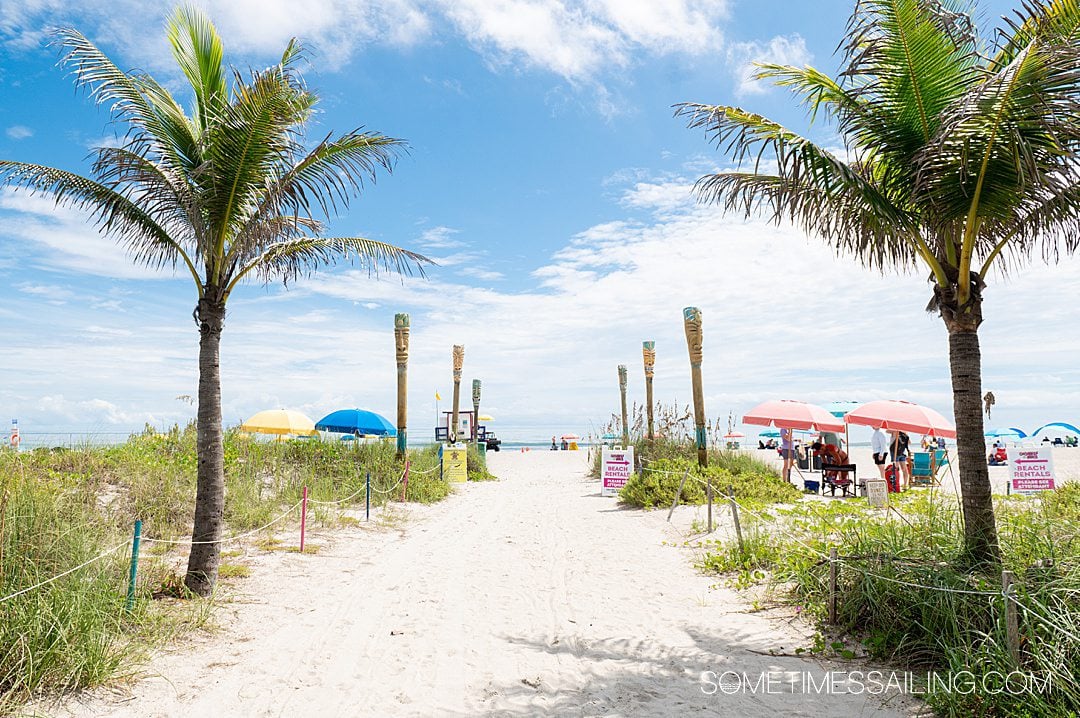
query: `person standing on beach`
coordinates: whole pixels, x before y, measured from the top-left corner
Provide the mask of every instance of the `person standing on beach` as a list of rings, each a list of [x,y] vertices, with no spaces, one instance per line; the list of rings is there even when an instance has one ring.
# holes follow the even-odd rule
[[[791,482],[790,474],[795,457],[795,450],[793,442],[793,435],[791,429],[780,428],[780,450],[783,461],[783,467],[782,474],[785,481]]]
[[[911,482],[910,470],[907,463],[907,456],[910,443],[910,438],[904,431],[897,431],[893,433],[893,437],[890,448],[897,473],[897,481],[899,489],[903,490],[909,487]]]
[[[889,442],[888,437],[882,428],[878,427],[874,431],[871,442],[874,462],[878,469],[881,478],[885,479],[885,467],[888,455],[888,448]]]

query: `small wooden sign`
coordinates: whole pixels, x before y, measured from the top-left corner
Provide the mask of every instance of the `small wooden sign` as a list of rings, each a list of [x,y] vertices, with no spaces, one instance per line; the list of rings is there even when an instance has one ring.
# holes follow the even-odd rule
[[[867,479],[865,482],[865,494],[868,500],[869,505],[873,507],[884,508],[889,505],[887,482],[883,479]]]

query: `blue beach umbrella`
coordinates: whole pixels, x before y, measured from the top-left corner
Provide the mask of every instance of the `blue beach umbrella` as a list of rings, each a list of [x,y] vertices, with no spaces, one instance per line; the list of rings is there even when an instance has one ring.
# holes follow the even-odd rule
[[[1060,433],[1071,432],[1075,434],[1080,434],[1080,428],[1065,422],[1051,422],[1034,431],[1030,436],[1033,437],[1043,433]]]
[[[1006,438],[1014,440],[1018,440],[1026,437],[1026,434],[1022,430],[1015,428],[995,428],[984,432],[984,436],[991,438]]]
[[[356,434],[370,436],[378,436],[397,437],[396,428],[385,418],[371,411],[356,409],[343,409],[331,413],[324,417],[315,424],[315,428],[320,431],[345,434]]]

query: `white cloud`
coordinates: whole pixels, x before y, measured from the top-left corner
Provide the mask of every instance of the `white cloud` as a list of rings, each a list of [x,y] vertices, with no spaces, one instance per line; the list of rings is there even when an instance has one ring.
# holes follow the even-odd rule
[[[769,83],[753,79],[757,69],[753,63],[766,63],[799,66],[808,65],[813,59],[803,38],[797,34],[786,36],[775,36],[766,43],[754,42],[735,43],[729,48],[728,55],[729,62],[734,70],[737,83],[736,93],[740,98],[749,95],[766,93],[770,87]]]
[[[409,0],[307,0],[300,11],[295,3],[284,0],[204,0],[198,3],[213,19],[230,52],[276,60],[290,38],[298,37],[318,53],[320,63],[333,68],[341,67],[362,47],[372,44],[408,47],[428,37],[432,28],[431,18],[420,2]],[[31,2],[5,3],[0,14],[0,38],[13,47],[24,48],[38,46],[48,39],[48,28],[59,25],[74,25],[90,37],[108,47],[123,47],[127,61],[152,70],[172,69],[172,59],[162,31],[164,19],[176,5],[172,0],[85,0],[77,4],[77,14],[72,13],[72,4],[63,0],[35,0]]]
[[[951,406],[945,332],[940,321],[921,311],[930,292],[922,276],[877,276],[790,227],[725,216],[714,208],[675,201],[691,180],[665,176],[653,182],[638,180],[626,190],[622,203],[644,216],[634,221],[617,217],[583,229],[532,272],[534,281],[505,288],[472,286],[453,277],[476,264],[434,271],[430,280],[373,281],[361,270],[328,271],[296,285],[293,290],[245,288],[232,298],[222,346],[224,412],[230,423],[269,406],[299,407],[313,417],[352,404],[392,413],[394,384],[393,314],[404,310],[412,315],[410,371],[412,435],[428,436],[435,390],[450,391],[450,345],[466,344],[465,377],[484,379],[485,401],[508,436],[526,436],[547,428],[585,432],[617,406],[616,364],[631,367],[631,400],[641,401],[640,341],[657,341],[657,399],[685,403],[690,395],[681,309],[692,304],[704,310],[706,403],[709,416],[736,414],[765,398],[837,399],[910,398],[948,413]],[[190,298],[177,281],[176,291],[124,294],[122,322],[94,306],[104,296],[54,309],[35,302],[50,286],[34,280],[8,302],[14,315],[0,315],[0,360],[14,378],[0,389],[0,403],[28,423],[137,428],[145,421],[187,421],[194,411],[173,397],[196,392],[197,334],[190,319]],[[984,387],[996,393],[995,422],[1025,427],[1053,419],[1071,420],[1080,391],[1080,372],[1074,367],[1080,339],[1060,329],[1080,321],[1080,261],[1053,267],[1033,266],[1009,282],[994,281],[987,291],[983,337]],[[1054,307],[1052,321],[1043,316],[1043,307]],[[49,334],[33,333],[34,326],[49,326]]]
[[[7,128],[5,134],[10,138],[16,141],[29,138],[34,135],[34,131],[28,127],[20,125],[15,125]]]
[[[726,15],[726,3],[692,0],[589,0],[582,2],[552,0],[441,0],[442,10],[466,38],[496,64],[519,63],[548,70],[574,82],[591,81],[604,71],[629,65],[635,52],[699,54],[717,49],[723,42],[719,23]]]
[[[503,273],[474,266],[470,266],[460,270],[460,274],[467,276],[473,277],[482,281],[493,281],[505,278]]]
[[[426,249],[446,249],[463,247],[466,244],[460,240],[454,238],[454,236],[460,233],[460,230],[444,226],[437,226],[423,231],[418,241],[421,246]]]

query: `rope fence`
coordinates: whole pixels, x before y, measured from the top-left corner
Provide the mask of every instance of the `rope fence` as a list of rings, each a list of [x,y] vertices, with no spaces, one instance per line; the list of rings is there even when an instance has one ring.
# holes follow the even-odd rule
[[[73,573],[111,555],[119,550],[128,546],[132,541],[126,540],[110,549],[79,565],[29,587],[27,587],[8,595],[0,598],[0,604],[9,600],[42,587]]]
[[[163,539],[141,535],[141,521],[136,521],[134,539],[128,539],[84,562],[49,578],[0,598],[0,604],[43,587],[95,563],[129,546],[134,545],[131,562],[128,610],[132,608],[132,598],[138,560],[138,547],[140,542],[146,542],[167,545],[201,545],[224,544],[247,538],[264,531],[288,518],[297,508],[301,508],[301,527],[300,548],[303,552],[306,517],[306,508],[308,503],[326,506],[342,505],[356,498],[364,492],[368,493],[367,506],[368,516],[370,520],[370,491],[385,496],[392,496],[403,483],[406,485],[410,474],[423,475],[429,474],[440,468],[436,466],[424,471],[411,471],[408,463],[396,482],[386,490],[370,486],[370,471],[365,485],[344,498],[330,501],[319,501],[307,498],[307,486],[304,487],[304,497],[260,527],[224,538],[207,541],[195,541],[191,539]],[[405,501],[403,492],[401,501]]]
[[[175,545],[206,545],[227,543],[253,535],[260,532],[281,521],[301,505],[301,502],[297,502],[268,523],[260,527],[244,533],[212,541],[194,541],[190,539],[173,540],[165,539],[158,539],[150,537],[141,537],[141,541],[164,544]]]

